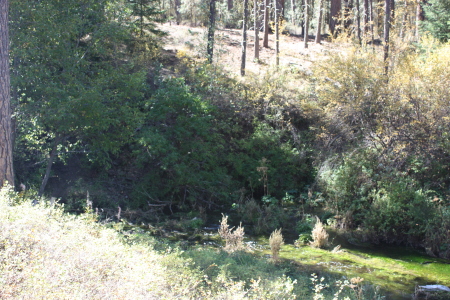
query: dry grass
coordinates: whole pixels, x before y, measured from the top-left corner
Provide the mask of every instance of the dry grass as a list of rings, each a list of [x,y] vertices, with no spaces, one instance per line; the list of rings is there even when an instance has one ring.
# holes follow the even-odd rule
[[[279,257],[279,254],[281,247],[284,243],[283,234],[282,236],[281,229],[276,229],[278,230],[273,231],[271,235],[270,234],[269,242],[272,254],[272,257],[274,261],[278,261]]]
[[[323,248],[327,246],[328,245],[328,241],[329,235],[326,231],[322,223],[319,218],[316,217],[316,223],[312,231],[312,236],[313,240],[314,241],[310,242],[311,246],[318,248]]]
[[[44,204],[33,206],[27,203],[13,206],[7,205],[8,199],[4,189],[0,197],[0,299],[160,299],[160,292],[166,290],[163,274],[164,269],[158,265],[158,256],[148,249],[139,246],[129,247],[120,242],[116,232],[102,228],[86,219],[63,214],[61,209],[49,207]]]
[[[244,248],[244,244],[243,242],[245,233],[244,228],[240,225],[233,231],[234,227],[230,228],[228,224],[228,216],[223,215],[220,226],[218,232],[221,238],[225,240],[226,244],[224,249],[228,252],[233,252],[245,249]]]

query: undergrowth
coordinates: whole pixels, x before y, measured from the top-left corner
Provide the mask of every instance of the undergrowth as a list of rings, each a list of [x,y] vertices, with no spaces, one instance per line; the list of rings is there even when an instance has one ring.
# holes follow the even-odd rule
[[[309,281],[309,274],[299,272],[288,262],[277,264],[244,251],[228,253],[220,249],[192,248],[184,252],[171,246],[165,242],[157,241],[147,233],[121,235],[116,231],[97,222],[97,216],[91,212],[76,216],[65,213],[61,205],[44,201],[33,205],[30,199],[24,198],[10,189],[5,188],[0,191],[0,299],[297,299],[310,299],[315,295]],[[331,289],[326,293],[330,295],[336,291]]]

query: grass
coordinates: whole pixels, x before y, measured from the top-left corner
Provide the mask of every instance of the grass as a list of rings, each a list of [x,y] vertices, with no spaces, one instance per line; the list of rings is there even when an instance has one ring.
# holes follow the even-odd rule
[[[214,261],[204,268],[200,268],[193,259],[167,244],[155,241],[149,234],[143,233],[123,235],[96,222],[96,216],[92,213],[76,216],[64,213],[61,207],[50,205],[43,201],[37,205],[33,206],[30,199],[24,199],[8,189],[2,189],[0,193],[0,299],[7,299],[295,299],[293,291],[295,283],[279,271],[271,274],[280,275],[257,279],[258,264],[246,254],[231,256],[215,251],[211,256],[216,259],[222,258],[216,265],[224,265],[214,277],[208,271],[214,269]],[[248,273],[234,276],[233,266],[243,266]]]
[[[344,278],[364,278],[362,285],[370,284],[368,290],[373,289],[373,283],[387,290],[403,290],[413,288],[415,283],[438,283],[446,285],[450,282],[450,265],[437,263],[422,264],[428,260],[440,262],[413,252],[387,250],[387,253],[348,249],[339,253],[308,247],[295,248],[291,245],[282,245],[280,253],[281,261],[274,262],[263,256],[271,252],[268,245],[257,255],[244,251],[228,253],[220,249],[202,246],[188,247],[183,252],[165,241],[158,241],[147,232],[137,229],[123,233],[96,222],[96,216],[92,213],[76,216],[64,213],[62,208],[43,203],[32,207],[30,199],[24,199],[4,188],[0,193],[0,299],[237,299],[312,299],[322,293],[328,300],[341,288],[334,283]],[[352,299],[373,299],[359,296],[347,285],[340,297],[348,296]],[[318,282],[325,284],[323,290],[318,288]],[[315,277],[311,278],[311,273],[316,273]]]
[[[437,284],[450,285],[450,265],[442,260],[431,258],[406,248],[396,247],[385,247],[382,249],[372,249],[368,248],[360,249],[346,249],[338,253],[333,253],[328,250],[306,247],[296,248],[291,245],[285,245],[280,252],[280,258],[291,260],[297,263],[300,269],[312,272],[318,272],[322,274],[329,273],[348,278],[355,277],[361,277],[375,286],[380,286],[382,290],[387,291],[392,294],[389,299],[402,299],[402,294],[413,294],[415,285],[422,284]],[[262,254],[269,253],[266,249]],[[423,263],[432,261],[432,263],[423,264]]]

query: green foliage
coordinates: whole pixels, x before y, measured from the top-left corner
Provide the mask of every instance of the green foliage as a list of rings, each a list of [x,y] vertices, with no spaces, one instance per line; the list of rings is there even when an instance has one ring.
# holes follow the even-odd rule
[[[238,209],[238,214],[241,219],[244,223],[248,223],[252,225],[252,233],[257,235],[262,234],[269,234],[276,229],[287,225],[288,215],[283,208],[276,205],[260,205],[253,199],[244,202]]]
[[[450,0],[430,0],[425,4],[423,8],[425,13],[425,19],[423,22],[423,28],[432,34],[436,38],[443,42],[447,42],[450,38]]]
[[[133,35],[125,21],[127,10],[123,9],[120,15],[114,12],[121,6],[105,1],[74,1],[70,2],[45,0],[46,1],[11,1],[11,55],[14,72],[11,77],[13,98],[18,131],[16,160],[20,162],[25,160],[38,163],[44,160],[51,148],[56,144],[60,159],[67,159],[70,152],[87,153],[90,160],[108,166],[110,162],[109,155],[118,153],[122,146],[130,141],[135,130],[141,122],[140,103],[147,92],[145,84],[146,74],[131,64],[131,55],[130,44],[133,40]],[[28,172],[26,163],[17,165],[24,168],[24,172]]]
[[[214,108],[197,96],[192,94],[182,80],[169,80],[162,83],[160,87],[146,104],[146,119],[139,135],[139,144],[143,147],[137,150],[139,162],[152,172],[146,172],[136,188],[136,192],[133,196],[137,200],[146,198],[139,197],[139,193],[143,193],[150,201],[157,199],[174,201],[178,203],[206,205],[221,198],[226,202],[232,182],[224,167],[223,156],[224,140],[214,127]]]

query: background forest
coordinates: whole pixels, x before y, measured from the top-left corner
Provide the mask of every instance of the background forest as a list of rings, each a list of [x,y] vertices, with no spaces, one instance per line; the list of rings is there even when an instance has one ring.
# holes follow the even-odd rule
[[[450,49],[450,4],[449,0],[411,1],[332,1],[227,2],[184,0],[164,1],[135,0],[29,1],[10,0],[11,75],[14,137],[14,163],[16,187],[21,186],[28,197],[50,196],[60,198],[68,211],[79,213],[91,208],[107,219],[121,210],[123,217],[132,221],[155,223],[165,216],[183,213],[209,223],[208,216],[234,211],[236,221],[243,220],[254,234],[268,233],[277,228],[286,228],[293,220],[302,226],[306,213],[316,213],[325,224],[352,232],[352,238],[365,242],[402,244],[426,250],[429,255],[450,258],[450,121],[449,117]],[[223,70],[218,54],[214,54],[214,31],[220,28],[242,28],[260,32],[264,48],[264,33],[299,35],[299,49],[308,47],[308,36],[312,31],[318,44],[323,39],[341,49],[323,57],[305,69],[294,65],[266,66],[266,71],[258,73],[247,70],[247,75],[241,78]],[[196,46],[201,56],[164,50],[163,37],[158,21],[207,27],[208,34]],[[242,59],[252,60],[246,52],[246,39],[243,33]],[[245,62],[239,71],[245,75]]]

